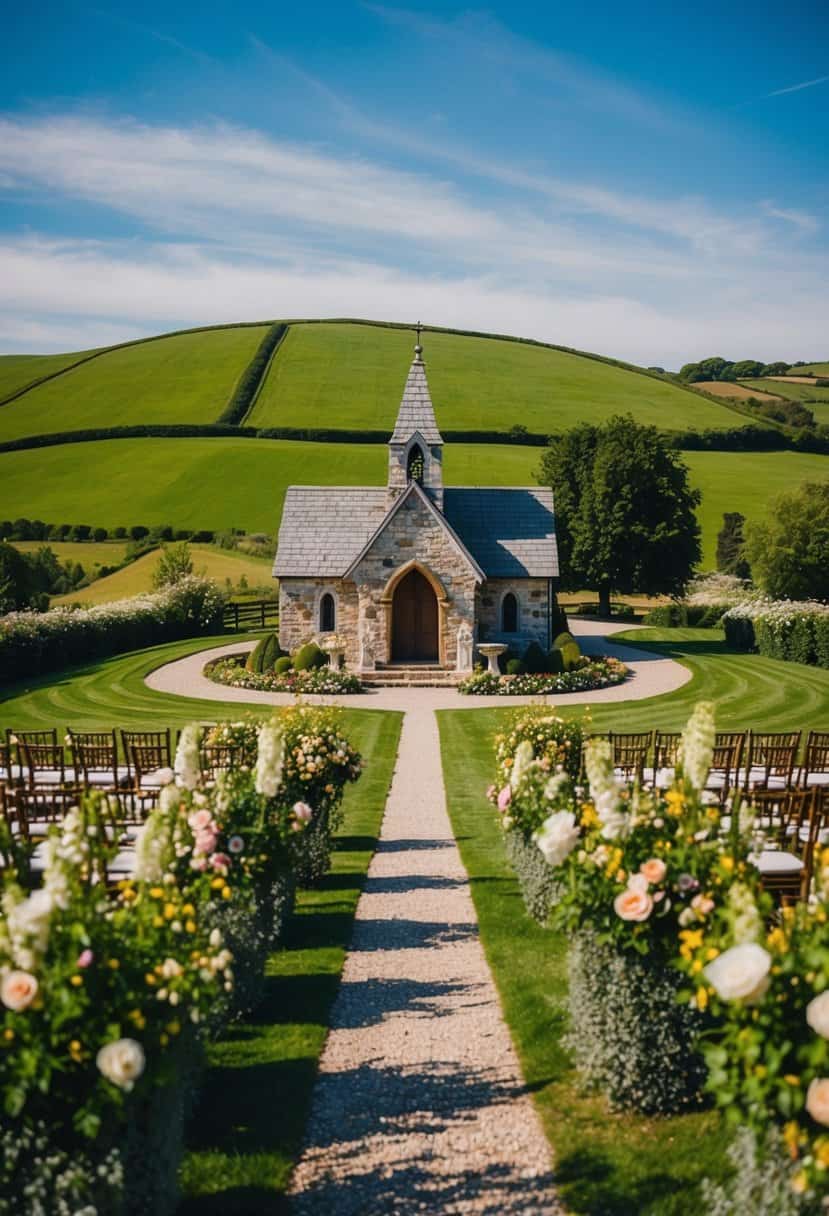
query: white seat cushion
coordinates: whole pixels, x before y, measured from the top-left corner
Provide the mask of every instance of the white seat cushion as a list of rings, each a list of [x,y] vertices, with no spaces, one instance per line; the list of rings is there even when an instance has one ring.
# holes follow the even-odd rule
[[[774,850],[764,850],[759,856],[752,859],[761,875],[777,876],[798,874],[803,870],[804,864],[802,860],[794,855],[786,852]]]

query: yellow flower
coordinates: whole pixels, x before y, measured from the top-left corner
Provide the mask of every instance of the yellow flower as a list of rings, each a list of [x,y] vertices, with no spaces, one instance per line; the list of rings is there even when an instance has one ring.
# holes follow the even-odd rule
[[[706,1009],[708,1002],[708,992],[706,988],[702,987],[697,989],[696,996],[696,1001],[697,1007],[700,1011],[704,1011]]]
[[[145,975],[145,980],[148,985],[152,986],[156,985],[157,981],[156,976],[150,972]]]
[[[795,1120],[790,1120],[783,1126],[783,1140],[787,1147],[792,1158],[796,1158],[798,1154],[798,1146],[800,1138],[800,1129],[798,1124]]]
[[[800,1085],[800,1078],[793,1074],[786,1074],[783,1079],[789,1085],[794,1087]]]
[[[667,805],[668,814],[674,817],[680,817],[685,804],[685,796],[680,790],[672,789],[666,793],[665,798]]]
[[[180,1033],[181,1027],[178,1020],[174,1020],[167,1024],[165,1029],[170,1035],[175,1036]]]
[[[76,974],[70,977],[70,984],[73,986],[78,987],[83,984],[83,980],[82,975]]]
[[[702,970],[703,964],[701,960],[697,959],[698,960],[694,960],[691,966],[691,970],[692,974],[698,974]]]
[[[4,1029],[3,1036],[4,1040],[8,1043],[12,1042],[15,1036],[15,1033],[13,1029],[7,1027]]]
[[[767,944],[771,949],[782,952],[786,948],[787,944],[786,935],[780,927],[776,926],[767,934]]]
[[[82,1050],[81,1043],[77,1040],[72,1040],[69,1044],[69,1051],[70,1055],[75,1062],[80,1062],[82,1058]]]
[[[164,893],[161,887],[156,886],[151,888],[149,892],[150,896],[155,899],[161,899]]]
[[[768,1070],[767,1070],[766,1066],[758,1064],[754,1069],[754,1074],[757,1079],[762,1080],[766,1078]]]
[[[211,888],[217,890],[221,889],[224,885],[224,879],[220,877],[217,877],[212,880],[211,884]]]
[[[169,920],[174,918],[176,914],[176,908],[174,904],[170,903],[166,903],[163,910],[163,914],[165,919]]]
[[[121,898],[125,901],[130,901],[136,899],[136,893],[133,888],[128,887],[123,890]]]
[[[116,958],[110,958],[108,961],[108,966],[113,970],[118,970],[120,967],[120,961]]]
[[[720,951],[715,947],[708,947],[705,953],[706,961],[711,961],[719,956]]]
[[[225,885],[222,889],[221,894],[225,900],[229,900],[232,896],[232,892],[229,886]]]
[[[816,1143],[814,1150],[816,1159],[822,1168],[829,1168],[829,1139],[823,1138]]]
[[[164,924],[164,920],[162,916],[155,916],[153,919],[153,927],[158,928],[162,927]]]
[[[195,933],[196,929],[196,923],[191,918],[185,922],[185,928],[186,932],[191,933]]]
[[[720,859],[720,863],[722,867],[727,873],[731,873],[733,871],[735,863],[733,858],[729,855],[723,855]]]
[[[182,906],[182,915],[189,917],[195,917],[195,908],[190,902]]]

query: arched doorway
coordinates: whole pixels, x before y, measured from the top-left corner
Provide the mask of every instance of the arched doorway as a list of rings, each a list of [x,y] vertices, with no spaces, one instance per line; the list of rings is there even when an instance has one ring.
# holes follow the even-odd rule
[[[437,662],[439,655],[438,622],[438,604],[435,592],[427,578],[417,569],[413,568],[400,580],[394,591],[392,607],[392,660],[396,662]]]

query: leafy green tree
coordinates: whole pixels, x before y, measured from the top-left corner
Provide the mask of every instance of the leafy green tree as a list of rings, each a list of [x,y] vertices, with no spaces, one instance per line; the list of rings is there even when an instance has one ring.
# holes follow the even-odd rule
[[[754,360],[744,360],[734,363],[732,370],[732,374],[735,379],[762,377],[764,366],[761,362]]]
[[[186,541],[163,546],[152,579],[153,587],[157,589],[175,584],[185,577],[193,573],[193,565],[190,548]]]
[[[784,362],[780,361],[763,366],[762,376],[778,375],[785,375],[790,369],[790,365]]]
[[[699,491],[689,488],[687,468],[676,451],[669,448],[657,428],[638,425],[631,416],[616,417],[601,426],[582,424],[551,443],[542,460],[538,481],[552,488],[555,496],[556,526],[563,585],[571,589],[589,588],[598,591],[601,613],[609,616],[611,593],[680,594],[700,558],[700,530],[695,511],[701,499]]]
[[[748,524],[746,528],[746,554],[755,579],[770,597],[780,598],[829,600],[829,480],[817,483],[805,483],[775,499],[765,520]]]
[[[750,567],[744,552],[745,539],[744,534],[745,517],[740,512],[728,512],[723,514],[723,525],[718,534],[717,540],[716,559],[718,570],[744,579],[750,578]]]
[[[4,542],[0,542],[0,614],[28,607],[34,590],[30,565],[23,553],[13,546]]]

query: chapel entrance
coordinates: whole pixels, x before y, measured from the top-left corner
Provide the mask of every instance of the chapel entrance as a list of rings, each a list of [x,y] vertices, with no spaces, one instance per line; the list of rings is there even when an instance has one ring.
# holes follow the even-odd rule
[[[413,569],[400,580],[394,592],[392,610],[392,660],[396,662],[437,662],[439,657],[438,632],[438,601],[433,587],[419,570]]]

